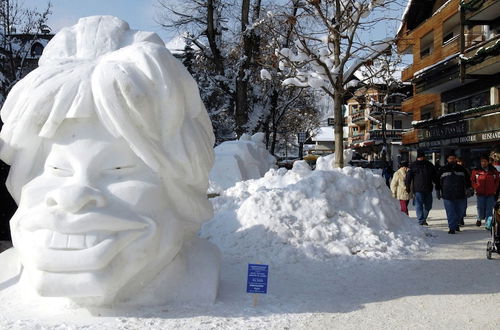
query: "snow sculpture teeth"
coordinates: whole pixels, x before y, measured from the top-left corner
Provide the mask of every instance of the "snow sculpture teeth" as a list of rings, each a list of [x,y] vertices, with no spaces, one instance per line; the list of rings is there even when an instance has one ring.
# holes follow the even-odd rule
[[[37,245],[44,248],[59,250],[81,250],[90,248],[95,246],[102,242],[106,238],[110,235],[96,234],[97,233],[82,234],[64,234],[44,229],[34,231],[33,238]]]

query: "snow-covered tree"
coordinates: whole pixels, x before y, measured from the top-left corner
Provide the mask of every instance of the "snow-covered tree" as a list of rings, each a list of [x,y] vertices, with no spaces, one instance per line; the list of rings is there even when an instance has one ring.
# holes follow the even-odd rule
[[[354,77],[354,73],[364,64],[371,61],[390,47],[392,40],[388,39],[376,40],[367,40],[365,33],[379,23],[390,18],[381,10],[398,1],[384,0],[291,0],[287,3],[286,8],[293,8],[291,15],[289,10],[284,10],[275,16],[285,15],[292,32],[293,44],[289,47],[285,47],[277,49],[280,60],[279,66],[281,70],[293,75],[283,80],[283,85],[290,85],[306,88],[321,89],[333,99],[335,123],[335,166],[341,167],[343,163],[343,125],[342,106],[347,84]]]
[[[157,0],[164,10],[159,21],[165,28],[188,32],[187,37],[191,43],[199,49],[196,60],[193,64],[193,74],[201,86],[202,96],[215,125],[221,120],[227,125],[232,125],[232,130],[225,126],[223,130],[226,134],[229,130],[240,136],[246,132],[251,133],[252,128],[248,127],[249,113],[253,107],[252,88],[252,79],[256,72],[255,60],[260,45],[258,36],[254,24],[259,20],[261,4],[261,0],[242,0],[239,4],[225,0],[188,0],[181,4],[165,0]],[[236,136],[217,136],[223,139]]]
[[[2,104],[7,94],[15,83],[36,67],[36,59],[40,54],[42,48],[38,49],[35,44],[40,41],[40,35],[47,35],[49,31],[46,25],[47,20],[50,13],[51,4],[49,2],[44,10],[33,9],[24,7],[22,1],[12,0],[0,0],[0,104]],[[45,42],[49,38],[44,38]]]

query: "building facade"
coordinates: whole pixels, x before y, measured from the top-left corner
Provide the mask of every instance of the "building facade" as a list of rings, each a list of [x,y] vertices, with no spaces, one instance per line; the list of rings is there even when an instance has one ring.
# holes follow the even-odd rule
[[[401,111],[401,102],[408,97],[411,92],[411,86],[405,86],[401,87],[387,95],[387,86],[381,85],[374,85],[361,87],[354,91],[353,96],[347,102],[348,112],[347,123],[349,128],[348,137],[348,147],[353,149],[365,159],[370,160],[386,159],[390,159],[393,163],[393,167],[397,168],[398,163],[402,160],[408,159],[408,150],[402,146],[402,134],[408,130],[411,126],[411,115]]]
[[[412,55],[413,63],[402,71],[402,80],[413,84],[414,96],[403,102],[402,108],[404,112],[413,113],[412,129],[403,135],[402,143],[411,150],[422,149],[436,162],[443,164],[446,153],[452,150],[469,162],[468,166],[473,166],[480,154],[489,152],[496,143],[500,142],[500,102],[499,98],[500,76],[500,0],[443,0],[425,1],[409,0],[398,35],[398,49],[400,53]]]

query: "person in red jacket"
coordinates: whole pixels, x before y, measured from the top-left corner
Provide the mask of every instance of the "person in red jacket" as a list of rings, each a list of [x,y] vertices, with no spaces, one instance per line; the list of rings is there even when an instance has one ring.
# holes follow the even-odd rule
[[[495,203],[496,202],[495,197],[500,181],[500,173],[489,162],[488,156],[480,156],[480,167],[472,171],[471,178],[471,182],[472,186],[476,192],[477,198],[477,206],[478,216],[476,224],[477,226],[481,226],[481,221],[486,219],[492,215],[492,211]]]

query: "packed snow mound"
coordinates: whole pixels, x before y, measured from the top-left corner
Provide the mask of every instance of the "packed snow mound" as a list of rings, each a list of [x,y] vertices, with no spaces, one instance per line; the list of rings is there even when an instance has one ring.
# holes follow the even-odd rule
[[[202,227],[201,235],[207,238],[220,247],[224,255],[241,261],[282,263],[299,262],[305,258],[323,260],[338,256],[348,256],[357,255],[368,258],[390,258],[410,253],[426,247],[423,230],[400,211],[398,202],[392,198],[389,190],[381,177],[361,168],[353,167],[329,170],[311,170],[304,161],[295,162],[292,170],[281,169],[268,171],[263,178],[238,183],[233,187],[227,190],[219,197],[212,199],[216,216]]]
[[[317,159],[316,164],[316,169],[319,170],[332,170],[336,167],[334,166],[335,162],[335,153],[326,156],[320,157]],[[350,149],[345,149],[343,152],[344,166],[347,166],[352,159],[354,152],[354,150]]]
[[[215,147],[215,163],[210,173],[209,180],[209,193],[218,193],[228,188],[233,186],[238,182],[253,179],[261,178],[270,168],[274,168],[277,160],[267,150],[264,143],[264,133],[257,133],[252,136],[244,133],[239,140],[225,142]]]

